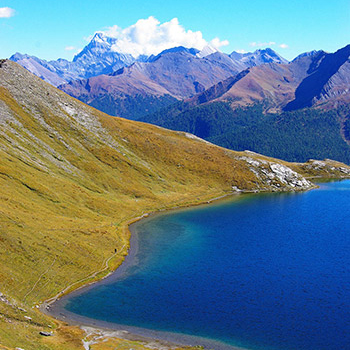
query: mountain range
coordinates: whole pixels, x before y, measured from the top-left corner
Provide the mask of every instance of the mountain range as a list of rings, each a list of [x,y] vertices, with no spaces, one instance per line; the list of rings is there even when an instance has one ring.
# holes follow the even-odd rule
[[[271,62],[281,63],[286,61],[270,49],[258,50],[253,54],[238,54],[230,56],[220,52],[212,53],[204,57],[200,56],[197,50],[178,47],[166,50],[144,62],[136,62],[109,75],[100,75],[84,80],[78,80],[59,86],[60,89],[86,103],[112,115],[118,115],[132,119],[137,119],[148,112],[150,108],[159,108],[164,106],[155,105],[155,98],[161,97],[160,101],[172,101],[188,98],[206,90],[213,85],[232,76],[249,67]],[[135,113],[135,108],[129,105],[123,109],[123,102],[133,99],[135,105],[142,113]],[[142,103],[137,103],[139,99]],[[147,103],[148,99],[152,103]]]
[[[247,53],[243,54],[235,52],[228,55],[218,51],[212,47],[208,46],[201,51],[182,47],[177,47],[165,50],[157,55],[133,57],[129,54],[125,54],[114,51],[116,39],[97,32],[88,45],[70,61],[59,59],[55,61],[47,61],[25,54],[15,53],[10,59],[18,63],[28,70],[44,80],[86,103],[112,115],[125,117],[131,119],[136,119],[153,112],[179,99],[187,98],[205,90],[215,84],[249,67],[271,62],[286,63],[286,60],[270,49],[257,50],[253,53]]]
[[[174,48],[166,50],[157,55],[146,56],[142,55],[135,58],[130,54],[118,52],[114,49],[117,39],[108,36],[101,32],[97,32],[93,37],[89,43],[70,61],[62,59],[48,61],[26,54],[16,53],[10,57],[10,60],[18,63],[39,77],[53,85],[56,86],[79,79],[86,79],[103,74],[112,74],[121,68],[129,66],[135,62],[154,62],[162,55],[166,53],[184,51],[199,58],[203,58],[212,55],[211,60],[219,65],[226,65],[228,70],[238,72],[245,68],[269,62],[288,62],[270,49],[262,50],[257,50],[253,53],[249,53],[241,54],[233,51],[230,55],[225,55],[209,45],[205,47],[200,51],[196,49]]]
[[[233,108],[250,105],[254,103],[264,101],[267,111],[290,111],[312,106],[330,104],[335,105],[335,101],[340,102],[350,102],[349,84],[350,72],[350,44],[334,53],[330,54],[323,51],[314,51],[300,55],[291,62],[287,64],[270,63],[247,69],[240,74],[227,79],[192,98],[189,102],[193,105],[216,101],[230,101]]]

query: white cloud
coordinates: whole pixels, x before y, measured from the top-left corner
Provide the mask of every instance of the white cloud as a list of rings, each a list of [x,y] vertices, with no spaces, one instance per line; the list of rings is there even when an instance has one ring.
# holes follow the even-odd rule
[[[194,48],[201,50],[208,44],[200,31],[196,31],[186,30],[179,22],[177,18],[174,18],[168,22],[162,23],[152,16],[148,18],[139,20],[134,24],[124,29],[121,28],[116,25],[108,28],[104,31],[99,31],[108,36],[119,40],[113,45],[112,50],[124,53],[129,53],[136,57],[140,55],[155,55],[166,49],[178,46],[183,46],[189,48]],[[218,38],[214,38],[209,44],[217,48],[229,44],[227,40],[222,41]]]
[[[71,51],[77,49],[73,46],[66,46],[65,49],[67,51]]]
[[[289,47],[288,45],[284,43],[280,44],[276,44],[276,42],[272,41],[268,42],[251,42],[249,45],[252,47],[268,47],[276,45],[278,45],[279,48],[286,49]]]
[[[238,53],[244,54],[248,52],[247,51],[243,49],[238,49],[240,50],[234,50]]]
[[[269,42],[251,42],[249,45],[252,47],[266,47],[276,45],[276,42],[271,41]]]
[[[0,10],[0,18],[9,18],[15,15],[15,10],[11,8],[7,7],[1,7]]]
[[[210,45],[217,49],[223,46],[225,46],[229,45],[229,41],[228,40],[224,40],[222,41],[217,37],[215,38],[210,41]]]

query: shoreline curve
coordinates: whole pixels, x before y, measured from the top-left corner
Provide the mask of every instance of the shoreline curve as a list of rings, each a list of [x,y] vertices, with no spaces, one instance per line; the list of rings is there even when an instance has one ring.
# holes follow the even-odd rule
[[[106,260],[104,269],[96,272],[82,280],[76,282],[67,287],[55,296],[43,302],[40,306],[40,310],[47,315],[63,322],[80,327],[82,329],[86,328],[95,330],[106,335],[114,334],[114,337],[147,342],[157,342],[161,345],[166,345],[170,347],[179,346],[202,346],[205,348],[219,350],[246,350],[248,349],[235,346],[215,340],[210,339],[197,336],[173,332],[161,331],[138,327],[119,324],[95,319],[79,315],[68,311],[65,307],[69,299],[75,296],[82,294],[95,287],[97,283],[100,285],[113,283],[118,280],[127,276],[127,270],[137,262],[136,257],[139,248],[138,235],[135,228],[141,221],[152,219],[154,216],[167,215],[170,211],[179,210],[184,210],[195,207],[202,206],[227,199],[232,199],[236,193],[229,193],[215,198],[190,205],[178,205],[166,210],[160,210],[149,213],[145,213],[138,217],[131,219],[126,225],[130,235],[129,242],[129,247],[127,254],[119,267],[102,278],[80,286],[72,291],[68,292],[75,284],[88,279],[108,269],[108,261],[112,259],[116,254],[114,254]],[[241,197],[237,195],[237,200]]]

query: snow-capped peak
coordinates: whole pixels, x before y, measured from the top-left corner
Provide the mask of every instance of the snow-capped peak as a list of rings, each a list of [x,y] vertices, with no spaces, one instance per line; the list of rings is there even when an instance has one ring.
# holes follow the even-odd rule
[[[217,49],[212,46],[208,44],[209,45],[206,45],[198,54],[197,52],[197,57],[202,58],[218,51]]]
[[[96,32],[91,41],[95,42],[104,43],[107,41],[107,37],[103,34],[105,33],[100,32]]]

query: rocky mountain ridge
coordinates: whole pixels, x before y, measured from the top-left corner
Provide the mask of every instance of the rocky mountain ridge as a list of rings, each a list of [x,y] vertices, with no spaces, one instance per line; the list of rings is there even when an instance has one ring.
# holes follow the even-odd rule
[[[267,112],[283,111],[290,111],[315,106],[321,106],[331,108],[339,104],[350,102],[350,44],[334,53],[327,53],[323,51],[313,51],[299,55],[292,62],[285,64],[277,64],[273,62],[249,68],[246,73],[231,77],[206,91],[195,96],[189,101],[193,103],[225,101],[230,101],[232,108],[251,105],[255,103],[264,102]],[[211,93],[217,91],[220,85],[220,95]],[[226,83],[234,80],[233,84]],[[221,88],[226,85],[226,89]]]
[[[198,50],[179,47],[163,51],[143,62],[136,62],[127,67],[122,68],[107,76],[101,75],[86,79],[73,81],[59,86],[61,90],[76,98],[105,112],[131,119],[137,119],[141,116],[149,113],[150,108],[154,108],[157,103],[155,99],[161,97],[173,102],[169,97],[176,99],[188,98],[208,89],[213,85],[234,75],[250,66],[266,62],[259,56],[264,54],[265,50],[260,50],[256,55],[250,54],[257,59],[241,63],[239,59],[233,60],[227,55],[220,52],[215,52],[203,57],[198,55]],[[124,107],[127,101],[133,101],[140,110],[140,114],[134,114],[134,106]],[[274,62],[283,62],[278,57]]]
[[[103,74],[111,74],[123,67],[129,66],[135,62],[153,62],[163,55],[170,52],[174,53],[184,51],[198,58],[203,58],[212,55],[213,65],[217,60],[214,56],[219,56],[226,61],[226,69],[232,73],[237,73],[245,68],[269,62],[285,63],[287,61],[270,49],[262,50],[257,50],[253,53],[239,54],[232,53],[228,55],[220,52],[216,49],[208,45],[201,51],[191,48],[172,48],[165,50],[157,55],[134,57],[130,54],[115,51],[114,47],[118,40],[108,36],[101,32],[97,32],[90,41],[79,53],[75,55],[72,61],[61,59],[48,61],[26,54],[16,53],[9,58],[20,64],[27,69],[44,80],[55,86],[76,80],[85,79]]]
[[[157,97],[162,96],[170,96],[179,100],[183,99],[192,106],[215,102],[228,102],[233,109],[263,103],[266,112],[276,113],[314,106],[330,109],[350,102],[349,83],[350,75],[348,59],[350,50],[346,47],[333,54],[329,54],[321,50],[302,54],[289,63],[271,50],[257,50],[259,55],[232,53],[235,62],[227,55],[217,52],[208,55],[201,59],[197,57],[197,52],[182,48],[171,49],[158,55],[148,62],[135,63],[112,74],[110,78],[95,77],[87,80],[61,85],[60,88],[68,94],[111,114],[133,119],[143,118],[142,113],[149,114],[146,109],[133,116],[132,108],[129,112],[118,107],[126,97],[131,102],[137,95]],[[94,86],[94,91],[87,90],[90,84]],[[152,91],[148,90],[152,86],[157,88]],[[136,74],[140,78],[132,79]],[[138,83],[142,81],[142,86]]]

